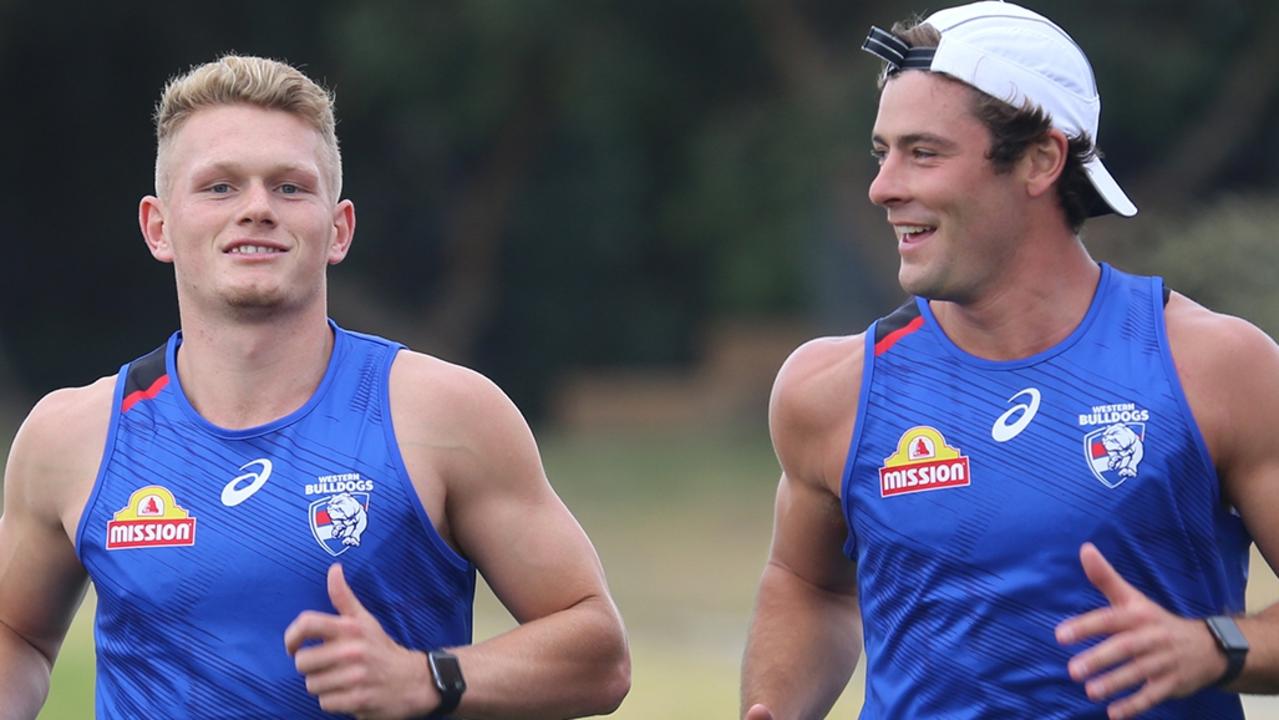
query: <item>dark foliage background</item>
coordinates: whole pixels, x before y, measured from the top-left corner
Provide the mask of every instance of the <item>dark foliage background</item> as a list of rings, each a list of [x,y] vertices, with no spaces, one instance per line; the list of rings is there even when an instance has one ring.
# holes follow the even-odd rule
[[[537,417],[556,382],[578,370],[624,366],[677,368],[694,362],[700,337],[725,319],[792,317],[820,332],[854,332],[896,302],[895,255],[879,213],[866,200],[876,63],[855,49],[870,23],[887,24],[925,7],[904,1],[647,0],[0,3],[0,212],[4,219],[4,282],[0,283],[0,386],[12,406],[64,384],[84,384],[158,344],[177,324],[170,269],[149,259],[136,227],[137,200],[152,189],[153,140],[149,112],[167,76],[229,50],[285,58],[337,90],[347,195],[356,201],[360,228],[351,260],[331,272],[332,312],[343,323],[410,342],[413,347],[482,369]],[[1240,194],[1265,208],[1279,179],[1279,6],[1273,0],[1027,0],[1071,31],[1093,60],[1105,103],[1099,144],[1143,213],[1135,222],[1089,224],[1089,243],[1097,254],[1176,277],[1193,269],[1199,287],[1211,262],[1258,265],[1257,256],[1179,252],[1175,241],[1231,248],[1221,225],[1181,221]],[[1244,287],[1206,292],[1263,323],[1276,312]]]

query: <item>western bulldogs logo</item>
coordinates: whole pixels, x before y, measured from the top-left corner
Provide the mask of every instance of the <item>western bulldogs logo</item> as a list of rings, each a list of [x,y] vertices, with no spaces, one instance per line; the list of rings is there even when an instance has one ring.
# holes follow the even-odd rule
[[[1102,483],[1111,488],[1117,487],[1127,479],[1137,477],[1139,465],[1144,456],[1144,445],[1145,423],[1116,423],[1094,431],[1085,436],[1085,452],[1088,458],[1092,472]]]
[[[358,547],[369,522],[368,513],[370,494],[366,492],[343,492],[311,502],[309,509],[310,526],[316,539],[323,548],[333,556],[340,555],[352,547]]]
[[[1116,488],[1127,480],[1136,477],[1145,453],[1145,438],[1147,422],[1151,419],[1150,411],[1133,403],[1114,404],[1093,406],[1089,413],[1081,413],[1078,417],[1080,426],[1102,426],[1084,435],[1084,456],[1093,475],[1108,488]]]
[[[1087,434],[1084,439],[1085,453],[1094,476],[1109,488],[1116,488],[1126,480],[1137,476],[1140,464],[1144,456],[1144,447],[1145,423],[1116,423]]]

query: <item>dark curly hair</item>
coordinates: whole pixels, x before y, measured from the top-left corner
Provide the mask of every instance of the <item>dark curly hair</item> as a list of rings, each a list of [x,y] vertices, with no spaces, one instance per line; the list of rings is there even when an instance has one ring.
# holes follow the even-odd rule
[[[972,113],[988,130],[992,141],[987,156],[998,173],[1008,173],[1015,163],[1023,157],[1030,146],[1042,139],[1052,126],[1050,118],[1042,109],[1028,101],[1019,108],[961,82],[972,91]],[[1085,222],[1103,202],[1089,180],[1084,164],[1101,154],[1088,133],[1068,138],[1066,162],[1056,186],[1058,199],[1072,232],[1078,232]],[[942,39],[938,30],[916,18],[896,23],[891,31],[912,47],[937,47]],[[878,80],[881,89],[888,79],[890,69],[886,64]]]

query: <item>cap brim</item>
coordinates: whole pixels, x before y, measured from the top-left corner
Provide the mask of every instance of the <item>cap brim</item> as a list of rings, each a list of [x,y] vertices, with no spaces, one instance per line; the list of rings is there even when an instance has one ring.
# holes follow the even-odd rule
[[[1112,212],[1124,217],[1131,217],[1136,215],[1138,211],[1136,207],[1123,191],[1098,158],[1094,158],[1083,165],[1088,177],[1100,200],[1092,214],[1094,216],[1107,214]]]

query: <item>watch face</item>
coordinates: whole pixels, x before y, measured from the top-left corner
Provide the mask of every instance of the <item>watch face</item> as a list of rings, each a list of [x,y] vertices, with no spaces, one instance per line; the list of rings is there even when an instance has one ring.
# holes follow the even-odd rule
[[[438,653],[431,653],[429,657],[431,668],[437,687],[442,691],[462,692],[467,687],[461,671],[460,665],[456,657],[450,654]]]
[[[1207,619],[1208,624],[1222,648],[1228,651],[1245,651],[1249,650],[1249,644],[1233,619],[1225,616],[1216,616]]]

